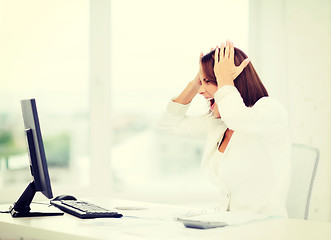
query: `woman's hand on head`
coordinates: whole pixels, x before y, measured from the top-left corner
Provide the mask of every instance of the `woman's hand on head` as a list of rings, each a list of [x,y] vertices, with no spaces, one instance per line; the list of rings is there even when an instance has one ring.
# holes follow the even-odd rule
[[[200,57],[199,66],[199,70],[195,78],[189,82],[185,89],[183,90],[179,96],[172,100],[175,102],[186,105],[187,104],[191,102],[192,100],[197,94],[201,85],[201,59],[203,55],[201,52]]]
[[[236,66],[234,62],[234,47],[233,42],[228,41],[227,39],[226,44],[222,43],[220,48],[217,47],[215,51],[215,58],[214,71],[218,85],[218,89],[225,85],[234,85],[234,81],[237,77],[249,63],[250,61],[248,58],[243,61],[239,66]]]
[[[195,89],[196,87],[197,91],[200,87],[201,85],[201,71],[202,73],[201,66],[201,58],[203,57],[203,53],[201,51],[199,59],[199,70],[195,78],[190,82]]]

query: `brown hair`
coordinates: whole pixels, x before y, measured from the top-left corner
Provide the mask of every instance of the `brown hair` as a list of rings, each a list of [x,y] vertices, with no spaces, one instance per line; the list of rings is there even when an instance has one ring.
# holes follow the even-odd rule
[[[268,96],[268,92],[262,83],[251,62],[244,68],[244,69],[237,77],[234,81],[234,85],[238,90],[241,95],[246,106],[249,107],[253,106],[259,99],[265,96]],[[217,85],[216,77],[214,73],[214,62],[215,50],[214,50],[202,57],[201,62],[203,72],[207,80],[211,82],[212,84]],[[237,48],[234,48],[234,62],[236,66],[239,66],[243,60],[247,58],[247,55],[241,50]]]

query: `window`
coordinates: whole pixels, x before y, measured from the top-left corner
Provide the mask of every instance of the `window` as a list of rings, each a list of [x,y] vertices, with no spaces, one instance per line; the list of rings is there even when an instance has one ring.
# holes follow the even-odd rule
[[[1,201],[8,202],[15,200],[31,179],[27,168],[29,163],[25,143],[24,129],[20,105],[20,99],[32,98],[36,99],[47,159],[54,193],[63,194],[62,187],[74,188],[87,186],[89,182],[88,130],[89,84],[88,80],[89,62],[88,46],[89,42],[88,28],[89,24],[89,2],[80,0],[62,1],[15,1],[1,1],[0,14],[1,19],[0,38],[0,64],[1,68],[0,77],[2,82],[0,90],[1,99],[0,104],[0,188],[3,193]]]
[[[203,193],[217,195],[217,190],[200,176],[199,165],[203,151],[202,140],[170,137],[153,131],[153,126],[165,109],[170,98],[178,94],[196,74],[198,70],[198,58],[201,51],[206,52],[212,47],[229,38],[247,52],[248,40],[248,0],[242,0],[232,3],[217,0],[193,1],[112,0],[111,5],[110,23],[111,85],[111,120],[109,124],[113,130],[111,134],[112,143],[111,166],[109,173],[113,178],[114,185],[110,187],[116,195],[137,199],[173,202],[187,202],[192,195],[196,200],[203,199]],[[109,2],[76,0],[43,2],[38,0],[26,1],[12,0],[14,1],[1,1],[0,14],[0,76],[2,80],[0,108],[0,188],[3,193],[1,201],[10,202],[17,198],[30,178],[27,169],[27,157],[19,101],[24,98],[36,98],[54,194],[70,193],[82,195],[81,189],[91,184],[91,174],[97,174],[96,169],[100,167],[98,158],[91,161],[89,153],[90,143],[89,124],[96,125],[95,121],[90,122],[90,110],[97,109],[96,112],[108,111],[107,99],[102,99],[108,90],[98,95],[98,91],[103,91],[102,86],[108,86],[107,78],[89,83],[92,57],[89,53],[91,46],[91,38],[99,38],[103,35],[96,30],[97,23],[92,23],[92,31],[89,31],[91,12]],[[205,111],[205,101],[197,96],[189,114],[199,114]],[[97,63],[103,64],[104,59],[99,59]],[[104,177],[108,169],[102,169]],[[92,13],[92,17],[96,17],[98,13]],[[110,147],[105,143],[102,148]],[[235,11],[235,16],[228,14]]]
[[[153,126],[163,113],[170,98],[180,93],[187,83],[194,78],[198,70],[198,59],[201,51],[207,53],[209,50],[229,38],[238,46],[247,52],[248,44],[248,0],[232,2],[215,0],[199,1],[155,1],[113,0],[111,6],[111,52],[113,131],[112,164],[115,192],[138,199],[172,202],[188,202],[191,197],[202,200],[204,195],[217,194],[217,190],[199,174],[199,166],[203,151],[203,140],[172,137],[153,131]],[[198,114],[206,111],[205,101],[201,98],[197,97],[190,114]]]

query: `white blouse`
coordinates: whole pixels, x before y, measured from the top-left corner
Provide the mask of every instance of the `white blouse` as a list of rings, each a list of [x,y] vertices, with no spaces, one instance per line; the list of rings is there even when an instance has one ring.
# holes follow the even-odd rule
[[[290,161],[290,143],[288,119],[286,110],[280,103],[269,97],[260,98],[253,107],[246,107],[237,88],[228,85],[219,89],[214,96],[222,119],[216,118],[211,114],[200,116],[187,116],[186,112],[189,106],[177,103],[172,101],[168,104],[167,111],[159,122],[159,128],[172,133],[201,137],[206,137],[206,147],[201,163],[201,168],[203,172],[212,183],[219,187],[221,194],[220,208],[225,211],[237,211],[278,216],[287,216],[285,205],[289,185],[291,168]],[[218,150],[220,143],[227,128],[235,130],[223,154]]]

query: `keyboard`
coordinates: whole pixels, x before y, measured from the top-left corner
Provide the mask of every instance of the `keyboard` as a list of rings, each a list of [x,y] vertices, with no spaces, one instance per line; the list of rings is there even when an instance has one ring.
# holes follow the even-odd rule
[[[83,219],[92,218],[119,218],[123,216],[123,215],[117,212],[106,209],[91,203],[85,201],[75,200],[58,200],[54,201],[51,201],[51,204],[57,207],[62,210],[62,211]]]

